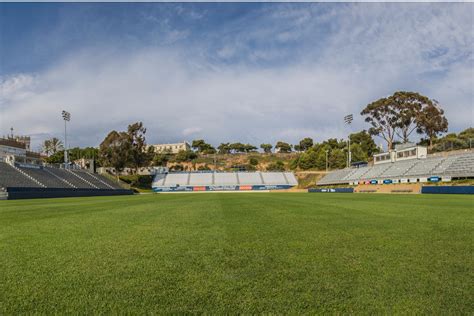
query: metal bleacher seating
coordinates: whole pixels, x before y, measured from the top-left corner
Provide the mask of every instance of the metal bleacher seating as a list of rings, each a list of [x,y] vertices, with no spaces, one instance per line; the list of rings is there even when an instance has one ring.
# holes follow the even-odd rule
[[[357,168],[354,168],[349,174],[345,176],[343,180],[354,180],[359,179],[365,175],[370,169],[367,167],[361,167]]]
[[[13,167],[8,164],[4,162],[0,162],[0,187],[6,188],[9,187],[42,187],[38,183],[33,180],[20,172]]]
[[[262,173],[262,176],[265,184],[271,185],[275,185],[285,183],[287,183],[287,181],[283,173],[281,172],[265,172],[267,173]]]
[[[435,168],[446,158],[440,157],[435,157],[431,159],[424,159],[424,161],[417,161],[417,163],[411,169],[407,171],[404,175],[409,176],[414,176],[430,174],[434,174],[434,172]]]
[[[189,177],[189,173],[174,173],[172,174],[168,174],[165,178],[163,184],[163,185],[170,186],[183,185],[187,185],[188,183]]]
[[[372,180],[395,179],[428,178],[432,176],[458,177],[474,177],[474,152],[455,155],[444,157],[430,157],[423,159],[415,159],[393,162],[382,163],[371,167],[349,168],[334,171],[328,174],[318,182],[319,185],[340,184],[361,181]]]
[[[380,176],[380,177],[385,178],[398,177],[403,175],[406,173],[418,163],[419,161],[415,159],[416,160],[399,161],[401,162],[394,163],[390,163],[390,167],[388,169],[384,170]]]
[[[19,169],[31,176],[39,181],[47,187],[52,188],[62,188],[66,187],[71,188],[73,187],[65,181],[58,177],[52,174],[47,172],[41,168],[31,168],[19,167]]]
[[[45,167],[48,171],[63,179],[72,185],[73,187],[78,188],[88,189],[95,188],[85,181],[81,179],[73,173],[65,169],[54,168],[50,167]]]
[[[182,173],[165,173],[156,175],[153,182],[153,187],[190,186],[228,186],[251,185],[287,185],[294,186],[298,184],[298,182],[294,174],[290,172],[186,172]]]
[[[214,176],[214,184],[217,185],[238,185],[238,181],[236,173],[226,174],[228,173],[215,173]]]
[[[283,173],[285,177],[286,178],[289,185],[298,185],[298,181],[294,173],[292,172],[285,172]]]
[[[381,174],[389,168],[390,168],[390,164],[380,164],[382,165],[378,165],[371,167],[366,167],[370,169],[361,177],[364,179],[371,179],[379,177]]]
[[[432,171],[432,173],[437,174],[443,174],[447,169],[449,167],[458,159],[458,156],[449,156],[451,157],[444,158]]]
[[[446,168],[445,173],[447,173],[453,176],[463,176],[467,175],[474,176],[474,156],[470,155],[466,155],[458,157],[455,162],[451,164]]]
[[[213,174],[211,173],[190,173],[190,176],[188,184],[191,185],[201,185],[212,184],[213,182]]]
[[[63,169],[38,165],[17,164],[11,165],[4,162],[0,162],[0,188],[43,188],[66,189],[105,189],[109,190],[114,189],[123,189],[120,185],[105,177],[100,175],[91,173],[83,170],[74,169]]]
[[[253,172],[237,172],[237,175],[239,179],[239,184],[242,185],[263,185],[263,179],[260,174],[261,173]]]

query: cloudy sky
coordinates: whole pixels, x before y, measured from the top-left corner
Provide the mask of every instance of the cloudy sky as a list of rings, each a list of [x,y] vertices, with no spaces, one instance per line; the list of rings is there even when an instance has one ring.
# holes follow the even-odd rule
[[[85,3],[69,4],[22,4],[0,3],[0,135],[8,133],[12,125],[17,133],[32,135],[37,147],[42,139],[53,136],[62,137],[63,129],[60,113],[64,108],[72,113],[70,128],[72,146],[98,145],[110,129],[125,129],[130,122],[143,121],[146,126],[149,143],[170,142],[203,138],[212,143],[239,141],[255,144],[284,140],[293,143],[308,135],[319,141],[329,137],[342,137],[350,131],[343,123],[343,115],[354,113],[353,132],[367,127],[359,113],[366,104],[399,90],[416,91],[435,99],[443,105],[450,124],[450,131],[457,132],[473,125],[474,83],[474,5],[470,3],[443,4],[309,3],[291,4],[277,3],[255,4],[168,3],[112,4]]]

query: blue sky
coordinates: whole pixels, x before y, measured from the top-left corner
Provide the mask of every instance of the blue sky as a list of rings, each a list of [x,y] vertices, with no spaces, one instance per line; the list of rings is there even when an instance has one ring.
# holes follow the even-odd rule
[[[44,138],[61,135],[60,111],[65,108],[71,112],[71,146],[97,145],[110,129],[124,129],[128,123],[141,119],[148,128],[148,142],[168,142],[204,138],[215,144],[220,142],[241,141],[257,144],[282,140],[294,143],[307,135],[319,141],[329,137],[343,137],[349,130],[341,121],[344,114],[355,113],[353,132],[367,127],[358,113],[367,103],[399,90],[417,91],[441,102],[450,123],[450,131],[458,131],[473,125],[474,78],[473,71],[473,35],[474,5],[469,3],[444,4],[310,3],[291,4],[281,3],[181,3],[105,3],[36,3],[0,3],[0,134],[6,134],[12,125],[17,132],[31,135],[38,144]]]

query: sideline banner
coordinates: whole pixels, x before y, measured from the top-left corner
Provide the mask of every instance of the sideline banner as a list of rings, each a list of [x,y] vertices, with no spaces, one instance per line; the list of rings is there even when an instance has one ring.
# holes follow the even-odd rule
[[[312,188],[307,190],[309,191],[307,192],[314,193],[353,193],[355,189],[351,188],[322,188],[320,189]]]
[[[474,194],[474,186],[423,186],[421,192],[421,193],[426,194]]]
[[[154,187],[152,188],[154,192],[180,192],[213,191],[259,191],[276,190],[280,190],[289,189],[293,187],[292,185],[243,185],[239,186],[231,185],[212,185],[210,186],[181,186],[159,187]]]

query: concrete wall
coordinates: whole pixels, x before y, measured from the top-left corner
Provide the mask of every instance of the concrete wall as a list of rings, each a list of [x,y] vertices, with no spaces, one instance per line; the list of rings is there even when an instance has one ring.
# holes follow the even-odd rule
[[[374,185],[370,184],[361,184],[357,186],[354,190],[355,193],[393,193],[416,194],[421,193],[421,183],[402,183],[400,184],[378,184]]]

